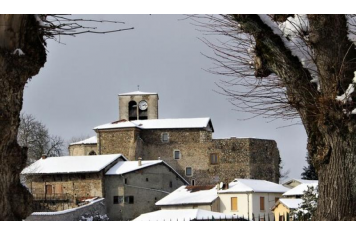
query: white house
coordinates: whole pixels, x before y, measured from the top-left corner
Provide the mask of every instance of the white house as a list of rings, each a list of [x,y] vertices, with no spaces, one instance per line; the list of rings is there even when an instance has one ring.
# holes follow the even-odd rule
[[[218,195],[220,200],[220,210],[219,212],[227,214],[233,214],[250,219],[256,219],[261,218],[267,220],[268,218],[273,219],[273,214],[271,209],[275,204],[282,196],[283,193],[289,190],[289,189],[281,185],[271,182],[263,180],[245,179],[236,179],[229,184],[226,189],[222,189],[218,191]]]

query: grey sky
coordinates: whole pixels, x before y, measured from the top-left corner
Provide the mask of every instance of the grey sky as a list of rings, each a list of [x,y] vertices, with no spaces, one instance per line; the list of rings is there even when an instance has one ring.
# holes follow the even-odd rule
[[[141,91],[155,92],[159,93],[159,118],[211,117],[215,129],[214,138],[229,137],[234,136],[264,138],[276,140],[286,169],[291,169],[290,177],[299,178],[305,164],[306,146],[306,135],[302,125],[276,129],[279,127],[292,124],[280,120],[269,123],[266,119],[260,118],[244,121],[239,120],[251,115],[233,111],[234,107],[221,95],[214,92],[217,88],[214,83],[220,78],[202,70],[212,67],[212,62],[200,53],[211,54],[211,50],[197,38],[203,36],[189,20],[178,21],[185,16],[171,15],[97,15],[84,17],[100,19],[126,21],[125,27],[135,26],[135,30],[103,35],[81,35],[74,38],[62,36],[61,40],[66,46],[53,41],[48,41],[48,58],[44,68],[27,85],[25,91],[23,112],[32,114],[49,128],[51,134],[61,135],[64,139],[69,139],[74,136],[95,134],[92,128],[118,119],[118,101],[117,94],[136,90],[139,83]],[[117,25],[98,25],[103,29],[117,27]]]

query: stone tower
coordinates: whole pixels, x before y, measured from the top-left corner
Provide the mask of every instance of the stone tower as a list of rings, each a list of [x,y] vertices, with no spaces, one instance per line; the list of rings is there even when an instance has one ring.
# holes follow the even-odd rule
[[[135,91],[133,92],[119,94],[119,120],[141,120],[154,119],[158,119],[158,100],[159,98],[157,93],[144,92],[140,91]]]

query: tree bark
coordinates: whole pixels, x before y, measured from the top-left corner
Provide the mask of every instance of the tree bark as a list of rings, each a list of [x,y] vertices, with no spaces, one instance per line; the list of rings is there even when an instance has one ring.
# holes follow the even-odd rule
[[[344,106],[336,100],[336,96],[342,94],[352,82],[356,68],[356,51],[354,45],[347,38],[347,23],[344,15],[308,15],[310,26],[310,39],[314,52],[318,69],[322,92],[318,92],[316,86],[309,82],[312,78],[309,71],[305,69],[301,63],[284,44],[279,36],[274,34],[270,27],[263,23],[257,15],[234,15],[235,20],[241,24],[244,31],[254,37],[256,42],[256,54],[262,63],[256,72],[256,76],[266,77],[271,73],[277,74],[282,80],[285,86],[289,104],[297,110],[308,135],[308,150],[319,177],[319,197],[315,220],[356,220],[356,140],[355,136],[356,124],[354,116],[348,116],[343,111]]]
[[[34,15],[0,15],[0,132],[0,220],[21,220],[27,217],[32,211],[32,199],[30,194],[25,187],[21,186],[19,175],[25,165],[27,155],[25,149],[20,147],[17,142],[17,134],[20,120],[19,117],[23,102],[23,92],[26,82],[33,76],[37,74],[46,61],[46,52],[44,46],[43,36]],[[14,53],[16,49],[20,49],[25,55],[20,55],[19,51]]]

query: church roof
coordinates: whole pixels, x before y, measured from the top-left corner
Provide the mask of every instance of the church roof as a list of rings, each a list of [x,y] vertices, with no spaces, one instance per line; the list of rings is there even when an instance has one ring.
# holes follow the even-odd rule
[[[71,145],[86,144],[97,144],[97,136],[92,136],[94,137],[91,137],[87,139],[72,143],[69,144]]]
[[[71,173],[79,173],[98,172],[100,171],[121,157],[123,157],[126,161],[126,158],[121,154],[112,154],[108,155],[100,155],[78,156],[49,157],[45,159],[40,159],[31,165],[25,168],[20,174],[48,174]]]
[[[94,130],[111,129],[127,128],[131,128],[135,127],[141,129],[172,129],[195,128],[207,128],[210,126],[213,132],[213,127],[210,118],[183,118],[179,119],[156,119],[142,120],[122,121],[114,122],[98,126],[94,128]]]
[[[154,92],[150,92],[136,91],[132,91],[134,92],[122,93],[118,95],[120,96],[124,96],[139,95],[158,95],[158,94]]]

